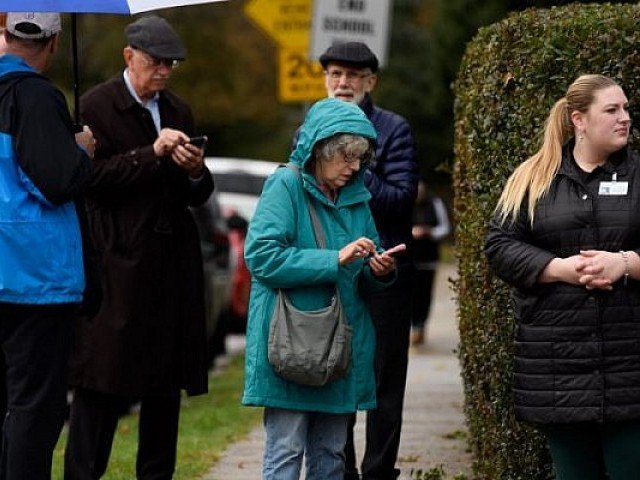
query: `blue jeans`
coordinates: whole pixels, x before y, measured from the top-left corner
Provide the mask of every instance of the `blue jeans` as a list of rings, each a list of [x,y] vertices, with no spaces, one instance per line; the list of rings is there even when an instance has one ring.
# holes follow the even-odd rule
[[[334,414],[288,410],[277,408],[264,408],[264,425],[266,433],[266,441],[263,464],[263,480],[299,480],[303,454],[305,458],[306,480],[342,480],[344,473],[344,448],[347,436],[348,414]]]

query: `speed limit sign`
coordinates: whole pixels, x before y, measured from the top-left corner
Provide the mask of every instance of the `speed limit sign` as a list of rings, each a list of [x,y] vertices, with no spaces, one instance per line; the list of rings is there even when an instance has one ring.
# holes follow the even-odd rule
[[[323,69],[319,62],[309,60],[308,55],[308,49],[305,47],[281,47],[279,50],[279,97],[282,102],[303,102],[312,101],[326,97],[327,93],[325,87]]]

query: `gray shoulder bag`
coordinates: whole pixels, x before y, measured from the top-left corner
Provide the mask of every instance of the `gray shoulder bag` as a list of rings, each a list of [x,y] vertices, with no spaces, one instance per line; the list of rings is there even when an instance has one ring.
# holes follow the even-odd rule
[[[322,386],[345,376],[350,371],[352,328],[348,325],[336,286],[331,303],[328,307],[313,311],[300,311],[292,305],[287,295],[282,289],[278,289],[276,302],[270,323],[268,343],[268,359],[277,374],[286,380],[299,384],[311,386]],[[326,239],[315,208],[302,187],[306,203],[311,219],[318,248],[326,248]],[[297,171],[300,182],[302,182],[299,171],[294,165],[288,167]]]

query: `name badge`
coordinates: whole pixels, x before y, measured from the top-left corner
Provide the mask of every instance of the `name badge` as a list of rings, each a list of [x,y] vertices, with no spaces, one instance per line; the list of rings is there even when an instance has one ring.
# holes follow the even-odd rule
[[[628,181],[611,181],[609,182],[600,182],[598,194],[602,196],[623,196],[628,194]]]

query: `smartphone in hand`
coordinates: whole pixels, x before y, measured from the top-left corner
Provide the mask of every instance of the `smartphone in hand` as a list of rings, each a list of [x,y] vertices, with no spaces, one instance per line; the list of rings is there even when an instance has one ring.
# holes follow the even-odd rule
[[[204,135],[202,136],[191,137],[187,143],[191,144],[200,149],[204,148],[208,140],[207,136]]]
[[[407,247],[406,248],[406,244],[402,243],[397,245],[386,250],[382,253],[383,255],[396,256],[405,252]]]

